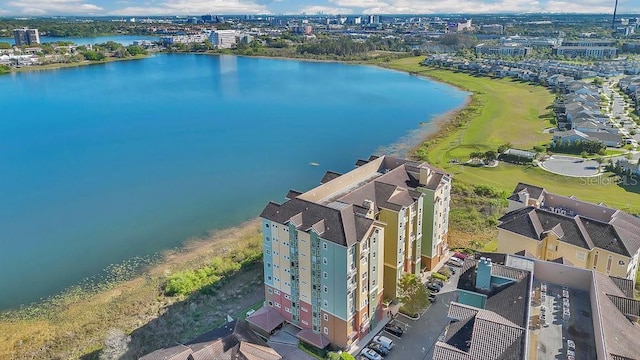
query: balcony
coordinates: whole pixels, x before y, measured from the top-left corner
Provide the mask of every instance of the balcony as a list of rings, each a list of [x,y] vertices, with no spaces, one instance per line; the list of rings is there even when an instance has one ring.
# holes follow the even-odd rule
[[[354,283],[348,283],[348,291],[350,292],[356,289],[357,287],[357,283],[353,282]]]
[[[348,277],[350,277],[354,276],[357,272],[357,268],[355,266],[351,266],[348,270]]]

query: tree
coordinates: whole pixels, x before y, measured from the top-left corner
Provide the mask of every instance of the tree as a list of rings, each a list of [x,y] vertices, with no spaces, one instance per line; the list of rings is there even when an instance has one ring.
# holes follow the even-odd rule
[[[588,154],[587,151],[582,151],[581,154],[580,154],[583,159],[584,159],[588,158]]]
[[[469,155],[470,159],[482,159],[484,154],[480,152],[471,152]]]
[[[110,329],[107,333],[100,356],[100,360],[114,360],[119,359],[127,353],[128,349],[128,345],[131,341],[131,337],[126,335],[122,330],[116,329]]]
[[[429,295],[425,287],[421,282],[419,277],[411,273],[403,275],[400,279],[399,284],[399,300],[403,303],[403,307],[409,314],[418,314],[428,306],[429,302],[428,295]]]
[[[487,162],[491,162],[497,159],[498,155],[496,152],[497,151],[490,150],[488,151],[486,151],[483,155],[484,160]]]
[[[12,47],[10,43],[6,42],[0,42],[0,49],[11,49]]]
[[[511,148],[512,146],[512,144],[510,143],[506,143],[501,145],[498,147],[498,153],[502,154],[503,153],[507,150]]]

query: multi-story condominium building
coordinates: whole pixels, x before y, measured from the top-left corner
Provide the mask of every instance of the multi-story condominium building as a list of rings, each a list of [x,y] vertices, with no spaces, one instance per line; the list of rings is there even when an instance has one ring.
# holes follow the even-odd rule
[[[567,197],[549,193],[544,188],[520,183],[509,200],[509,212],[501,218],[498,227],[498,251],[510,253],[523,252],[539,259],[572,264],[577,267],[596,270],[605,274],[628,279],[635,281],[640,253],[640,219],[617,209],[610,208],[602,204],[594,204],[578,200],[574,197]]]
[[[509,56],[516,57],[524,57],[530,54],[532,49],[529,47],[514,43],[512,44],[494,45],[480,44],[475,47],[475,51],[477,55]]]
[[[14,29],[13,31],[15,43],[16,46],[39,44],[40,42],[39,34],[38,29],[33,29],[24,28],[20,29]]]
[[[617,52],[616,43],[612,40],[590,39],[584,39],[576,41],[563,41],[562,45],[553,48],[553,55],[563,55],[567,57],[583,57],[606,58],[616,57]]]
[[[235,30],[215,30],[211,32],[209,39],[213,46],[221,49],[225,49],[230,48],[236,45],[237,41],[237,34]]]
[[[419,273],[426,254],[433,262],[446,251],[446,242],[450,176],[426,164],[390,157],[374,157],[356,162],[357,168],[345,174],[327,172],[319,186],[304,193],[290,191],[284,204],[269,203],[261,214],[264,252],[264,269],[267,309],[281,316],[286,321],[302,329],[298,335],[300,339],[321,348],[331,343],[336,347],[346,348],[365,335],[381,319],[383,298],[394,299],[398,296],[397,282],[404,273]]]

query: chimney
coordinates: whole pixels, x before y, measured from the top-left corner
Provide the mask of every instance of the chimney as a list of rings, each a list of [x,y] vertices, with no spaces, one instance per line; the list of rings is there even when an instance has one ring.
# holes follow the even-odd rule
[[[491,278],[492,262],[490,258],[481,257],[477,265],[476,284],[476,288],[480,290],[485,290],[487,291],[491,289]]]
[[[518,193],[518,201],[524,204],[524,206],[528,206],[529,204],[529,197],[530,199],[529,193],[525,191],[520,191],[522,192]]]

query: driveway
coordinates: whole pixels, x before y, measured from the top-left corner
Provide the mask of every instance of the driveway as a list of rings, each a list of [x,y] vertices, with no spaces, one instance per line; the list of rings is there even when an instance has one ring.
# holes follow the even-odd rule
[[[385,360],[416,360],[431,359],[433,355],[433,347],[449,322],[447,315],[449,304],[455,297],[459,273],[458,268],[456,268],[456,273],[437,295],[436,302],[431,305],[419,320],[412,320],[400,314],[393,322],[407,330],[401,338],[396,337],[385,331],[382,332],[383,335],[392,339],[395,344],[394,348],[389,355],[385,356]]]
[[[589,177],[599,175],[599,164],[594,160],[585,160],[581,158],[568,156],[562,156],[554,155],[544,162],[540,162],[540,165],[544,170],[561,175],[572,177]]]

